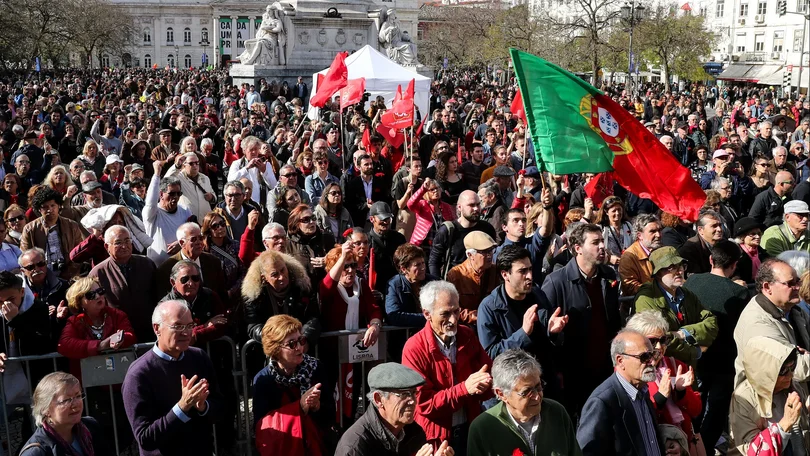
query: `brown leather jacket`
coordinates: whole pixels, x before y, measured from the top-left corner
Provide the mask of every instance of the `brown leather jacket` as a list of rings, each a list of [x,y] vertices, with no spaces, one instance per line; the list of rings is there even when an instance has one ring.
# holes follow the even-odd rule
[[[488,269],[479,278],[471,265],[470,258],[462,263],[450,269],[447,274],[447,280],[455,285],[459,295],[459,304],[461,308],[461,321],[468,324],[474,324],[477,320],[477,315],[478,307],[482,300],[492,292],[500,283],[500,278],[497,269],[493,266]]]
[[[78,274],[80,269],[79,265],[70,260],[70,252],[77,245],[83,241],[84,237],[78,223],[65,217],[60,216],[57,222],[57,229],[61,247],[61,251],[66,265],[59,271],[59,276],[64,279],[69,279]],[[47,230],[44,225],[44,219],[41,217],[27,224],[23,229],[20,241],[20,249],[24,252],[29,249],[37,247],[47,251],[48,246],[47,239]]]

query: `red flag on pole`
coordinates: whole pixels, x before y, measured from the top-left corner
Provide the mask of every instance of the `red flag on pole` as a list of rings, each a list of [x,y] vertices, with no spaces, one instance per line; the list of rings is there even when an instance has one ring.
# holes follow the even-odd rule
[[[588,182],[584,187],[587,196],[592,199],[595,208],[600,207],[605,198],[613,195],[613,187],[614,177],[613,172],[606,172],[604,173],[600,173]]]
[[[390,128],[381,124],[376,127],[377,132],[381,134],[394,148],[398,148],[404,143],[405,137],[402,132],[395,128]]]
[[[347,85],[348,81],[348,70],[345,64],[345,60],[349,52],[339,52],[336,56],[322,81],[322,85],[318,85],[316,94],[310,100],[310,104],[315,107],[323,107],[332,96],[334,94]]]
[[[376,152],[376,150],[372,144],[370,140],[370,127],[366,125],[361,141],[364,150],[368,153]]]
[[[413,125],[414,119],[414,80],[412,79],[403,95],[400,85],[398,88],[391,109],[387,110],[380,118],[382,125],[392,128],[402,129]]]
[[[369,287],[373,290],[376,284],[377,275],[376,270],[374,248],[371,248],[369,254]]]
[[[526,122],[526,115],[522,97],[520,90],[518,89],[513,99],[510,109],[511,113],[516,117],[522,119],[525,126]]]
[[[365,77],[349,80],[346,87],[342,88],[340,91],[340,108],[342,110],[349,106],[359,103],[362,99],[365,89]]]

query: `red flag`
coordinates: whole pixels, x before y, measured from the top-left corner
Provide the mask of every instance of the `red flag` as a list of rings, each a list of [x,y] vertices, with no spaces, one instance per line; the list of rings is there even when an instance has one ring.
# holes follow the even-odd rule
[[[380,120],[382,124],[390,128],[406,128],[414,124],[414,80],[412,79],[403,95],[400,84],[398,87],[397,93],[392,104],[392,108],[383,113]]]
[[[318,85],[316,94],[310,100],[311,105],[317,107],[323,107],[327,101],[329,101],[333,94],[334,94],[347,85],[348,81],[348,70],[345,64],[345,60],[349,52],[339,52],[336,56],[322,81],[322,85]]]
[[[516,117],[522,119],[525,125],[527,121],[525,110],[523,103],[522,96],[519,88],[513,99],[510,109],[511,113]]]
[[[381,124],[376,127],[377,132],[381,134],[394,148],[398,148],[404,143],[405,137],[403,133],[395,128],[390,128]]]
[[[363,149],[368,153],[376,152],[375,148],[372,144],[370,140],[370,127],[366,125],[361,142],[362,146],[363,144]]]
[[[369,287],[373,290],[375,286],[377,277],[375,266],[375,259],[374,250],[375,249],[371,248],[369,254]]]
[[[584,187],[587,196],[592,199],[595,209],[601,206],[603,201],[609,196],[613,195],[613,181],[614,179],[613,172],[606,172],[604,173],[600,173],[588,182]]]
[[[349,80],[346,87],[342,88],[340,91],[340,108],[342,110],[349,106],[359,103],[362,99],[365,89],[365,78],[361,76],[361,78]]]
[[[420,138],[420,136],[423,132],[427,121],[429,117],[429,112],[427,115],[423,115],[422,120],[422,121],[419,126],[417,131],[415,133],[415,138],[414,142],[418,142]]]

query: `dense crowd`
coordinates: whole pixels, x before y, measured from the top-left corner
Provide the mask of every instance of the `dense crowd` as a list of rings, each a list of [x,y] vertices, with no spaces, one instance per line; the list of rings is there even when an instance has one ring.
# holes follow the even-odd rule
[[[34,79],[18,74],[0,75],[0,210],[0,306],[6,411],[23,406],[23,455],[107,455],[136,442],[141,455],[209,454],[234,443],[240,393],[252,396],[252,440],[261,455],[683,455],[728,454],[801,455],[810,450],[810,353],[810,164],[810,101],[782,99],[768,89],[692,85],[677,93],[649,84],[637,96],[613,86],[602,87],[665,145],[707,193],[698,220],[683,220],[615,184],[597,195],[584,189],[596,174],[554,175],[542,171],[524,123],[509,110],[517,84],[473,71],[445,71],[431,86],[430,107],[403,135],[414,139],[395,148],[377,128],[385,103],[381,96],[341,111],[336,100],[308,118],[309,87],[302,77],[293,85],[262,80],[255,86],[233,86],[224,71],[118,70],[64,72]],[[155,341],[155,345],[131,364],[121,387],[82,390],[80,360]],[[340,365],[338,344],[322,332],[357,331],[363,350],[384,337],[387,362]],[[251,391],[236,391],[231,351],[210,343],[225,335],[241,346],[253,339],[264,352],[247,354]],[[26,369],[7,358],[56,352],[64,358],[31,362]]]

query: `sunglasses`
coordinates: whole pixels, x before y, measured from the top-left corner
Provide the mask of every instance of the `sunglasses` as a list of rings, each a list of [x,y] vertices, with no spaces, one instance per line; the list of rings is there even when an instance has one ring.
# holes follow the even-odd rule
[[[25,215],[18,215],[20,216],[13,217],[8,219],[8,222],[11,223],[15,223],[17,222],[25,219]]]
[[[211,226],[212,229],[218,229],[226,226],[224,222],[215,222],[217,223],[212,223]]]
[[[673,337],[671,334],[667,334],[659,338],[657,338],[649,337],[648,339],[653,347],[660,343],[663,347],[663,345],[668,345],[673,341]]]
[[[345,263],[343,266],[344,271],[351,269],[352,269],[356,270],[358,266],[358,263],[354,262],[350,263]]]
[[[281,344],[282,346],[291,350],[294,350],[300,346],[303,347],[308,343],[306,336],[302,336],[297,339],[295,339],[283,344]]]
[[[643,364],[650,364],[653,360],[658,358],[661,354],[656,350],[652,350],[654,351],[649,351],[638,354],[633,354],[621,353],[621,355],[626,356],[632,357],[637,359]]]
[[[31,264],[26,266],[21,266],[21,268],[30,272],[36,270],[37,268],[41,268],[47,266],[47,263],[44,261],[40,261],[40,262]]]
[[[182,196],[184,192],[180,191],[176,191],[174,192],[168,192],[169,197],[173,197],[172,198],[176,197],[178,198]]]
[[[314,217],[305,217],[300,219],[300,223],[308,224],[314,222]]]
[[[184,276],[179,278],[180,283],[182,284],[186,284],[190,281],[196,282],[194,283],[200,282],[202,276],[198,275],[191,275],[189,276]]]
[[[781,368],[779,372],[779,376],[785,376],[793,372],[796,366],[796,362],[792,362],[788,364],[786,364]]]
[[[106,290],[102,287],[92,290],[84,294],[85,299],[89,300],[93,300],[100,296],[104,296],[106,292]]]

